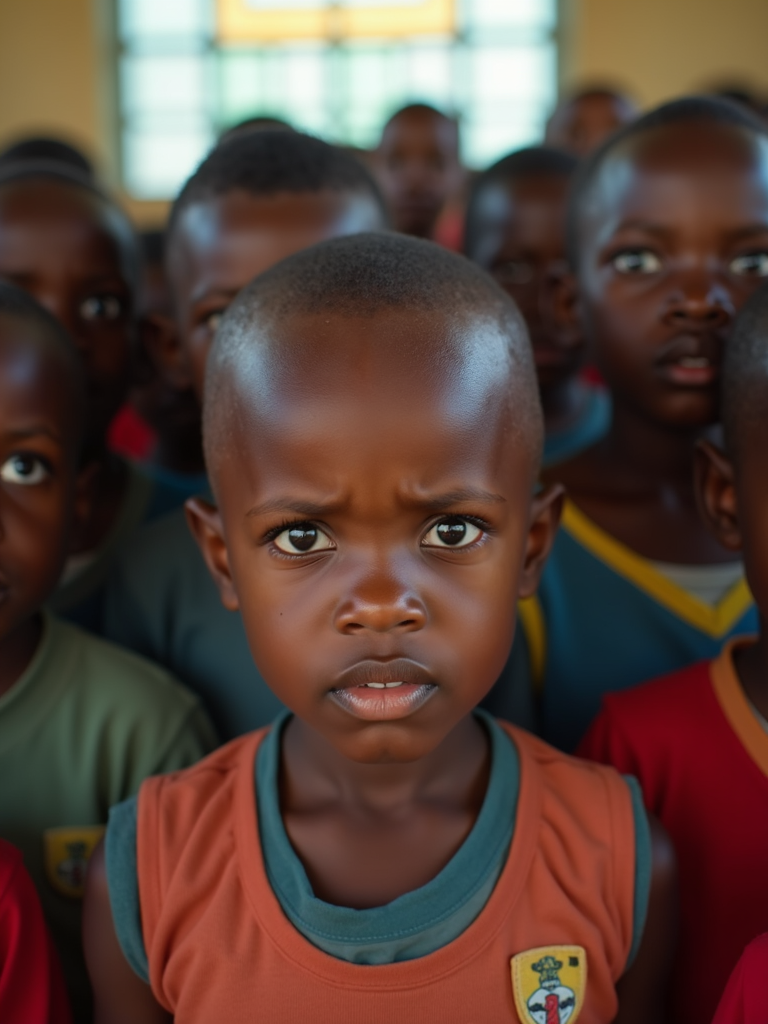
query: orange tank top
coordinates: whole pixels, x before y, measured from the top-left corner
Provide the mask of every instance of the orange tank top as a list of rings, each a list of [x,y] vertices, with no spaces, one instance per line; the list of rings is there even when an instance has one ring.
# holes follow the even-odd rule
[[[273,1024],[388,1024],[397,1021],[425,1024],[478,1024],[559,1019],[548,1010],[571,991],[581,1024],[609,1024],[618,1010],[614,983],[623,973],[632,943],[635,872],[635,827],[629,787],[613,769],[573,759],[520,730],[502,723],[516,745],[520,760],[520,787],[515,830],[507,862],[483,911],[457,939],[424,958],[372,967],[335,959],[308,942],[285,917],[266,877],[258,831],[254,771],[256,752],[265,730],[233,741],[192,768],[145,781],[138,799],[137,854],[142,928],[153,993],[179,1024],[252,1024],[253,1020]],[[545,1017],[529,1016],[525,1005],[544,1010]],[[577,979],[584,960],[587,974]]]

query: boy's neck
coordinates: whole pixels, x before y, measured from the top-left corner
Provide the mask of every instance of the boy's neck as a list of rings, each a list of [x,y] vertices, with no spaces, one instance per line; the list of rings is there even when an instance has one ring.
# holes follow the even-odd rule
[[[323,736],[296,717],[292,718],[283,735],[281,797],[285,804],[297,802],[305,807],[314,802],[324,805],[332,803],[388,814],[398,807],[426,800],[439,800],[451,804],[481,804],[486,791],[490,767],[490,745],[485,730],[475,716],[470,714],[460,721],[435,749],[417,760],[407,762],[370,764],[353,761],[336,750]]]
[[[703,428],[675,430],[614,404],[611,429],[602,444],[605,461],[615,466],[617,482],[630,480],[638,489],[656,491],[671,489],[687,496],[693,494],[693,460],[695,443]]]
[[[549,386],[540,388],[540,395],[545,424],[546,433],[566,430],[578,417],[584,408],[587,398],[588,390],[584,383],[576,376],[572,376]]]
[[[768,720],[768,634],[766,630],[766,623],[761,614],[759,635],[756,642],[736,649],[734,656],[734,665],[745,694],[764,719]]]
[[[0,640],[0,697],[9,691],[25,672],[36,652],[42,635],[43,623],[42,616],[38,613]]]

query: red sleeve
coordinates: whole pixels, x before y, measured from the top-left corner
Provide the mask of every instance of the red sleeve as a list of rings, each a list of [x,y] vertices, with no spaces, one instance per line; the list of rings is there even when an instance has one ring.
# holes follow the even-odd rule
[[[611,706],[610,700],[604,700],[602,709],[578,747],[577,756],[615,767],[621,774],[631,774],[639,777],[640,767],[629,738],[621,727],[620,715],[618,719]]]
[[[60,966],[43,918],[42,912],[34,886],[24,867],[19,851],[3,841],[0,845],[0,1021],[30,1024],[71,1024],[71,1015]]]
[[[747,948],[730,977],[713,1020],[712,1024],[757,1024],[757,1022],[768,1021],[768,933],[753,941]]]

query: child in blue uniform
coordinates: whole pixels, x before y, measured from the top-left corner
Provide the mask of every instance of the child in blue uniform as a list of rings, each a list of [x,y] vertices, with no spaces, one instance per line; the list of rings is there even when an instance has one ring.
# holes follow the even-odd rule
[[[552,307],[552,292],[555,277],[565,270],[565,211],[570,180],[577,166],[577,158],[558,150],[534,147],[509,154],[477,177],[471,193],[466,218],[465,253],[490,273],[515,301],[525,319],[533,347],[545,423],[544,467],[568,459],[598,441],[607,431],[610,419],[610,402],[605,390],[578,377],[584,353],[584,335],[580,330],[563,331],[556,325]]]
[[[569,493],[560,532],[537,597],[522,613],[531,665],[540,687],[543,736],[565,749],[573,749],[599,708],[601,696],[716,654],[728,636],[756,628],[757,620],[739,558],[719,545],[698,517],[693,490],[694,448],[701,431],[718,420],[718,368],[735,313],[768,274],[768,134],[764,125],[723,100],[687,99],[660,107],[616,135],[579,169],[569,208],[569,248],[575,279],[564,282],[558,297],[559,316],[579,319],[613,399],[611,431],[593,447],[544,474],[546,479],[563,481]]]

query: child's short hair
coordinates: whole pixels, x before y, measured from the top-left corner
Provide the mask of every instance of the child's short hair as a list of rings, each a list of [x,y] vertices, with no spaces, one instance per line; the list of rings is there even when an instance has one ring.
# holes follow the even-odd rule
[[[570,178],[579,164],[578,159],[570,153],[548,146],[534,146],[515,151],[502,158],[478,175],[473,182],[467,206],[465,234],[465,251],[471,256],[477,246],[480,227],[478,220],[478,204],[483,191],[490,186],[535,177],[557,177]]]
[[[574,177],[569,199],[566,221],[566,241],[568,258],[572,267],[579,267],[580,231],[584,210],[588,203],[603,166],[616,149],[628,140],[663,126],[682,123],[699,122],[730,125],[747,129],[757,135],[768,138],[768,125],[744,107],[731,101],[717,97],[703,96],[694,96],[683,98],[661,105],[615,132],[594,152],[581,163]]]
[[[369,196],[380,207],[383,222],[387,224],[388,216],[383,198],[372,176],[362,163],[348,152],[305,134],[283,130],[264,130],[231,135],[223,140],[213,149],[187,181],[172,206],[168,228],[169,248],[179,220],[187,207],[239,189],[253,196],[269,196],[282,192],[297,193],[331,191],[357,193]]]
[[[91,172],[86,172],[73,161],[37,157],[0,161],[0,188],[8,184],[39,179],[50,180],[78,188],[97,198],[108,210],[115,223],[115,236],[119,244],[129,285],[134,294],[138,288],[140,279],[141,258],[138,240],[132,224],[120,205],[99,185]]]
[[[95,170],[90,160],[82,151],[62,139],[44,136],[34,136],[22,139],[8,146],[0,152],[0,165],[17,164],[21,162],[44,161],[71,166],[86,176],[95,180]]]
[[[475,315],[478,319],[495,322],[507,340],[510,361],[514,367],[516,383],[515,399],[523,406],[520,419],[530,424],[529,436],[537,438],[533,447],[541,447],[542,422],[533,357],[525,325],[514,303],[490,276],[470,261],[431,242],[395,233],[363,233],[325,241],[288,257],[244,287],[225,314],[208,360],[204,417],[206,445],[209,449],[217,408],[227,404],[225,393],[230,372],[238,373],[258,342],[255,320],[263,324],[282,317],[324,313],[369,318],[384,310],[400,309],[411,312],[434,312]]]
[[[724,350],[721,384],[721,415],[726,445],[732,457],[738,454],[744,434],[757,422],[765,418],[768,408],[766,401],[768,393],[768,282],[753,294],[739,312]]]

